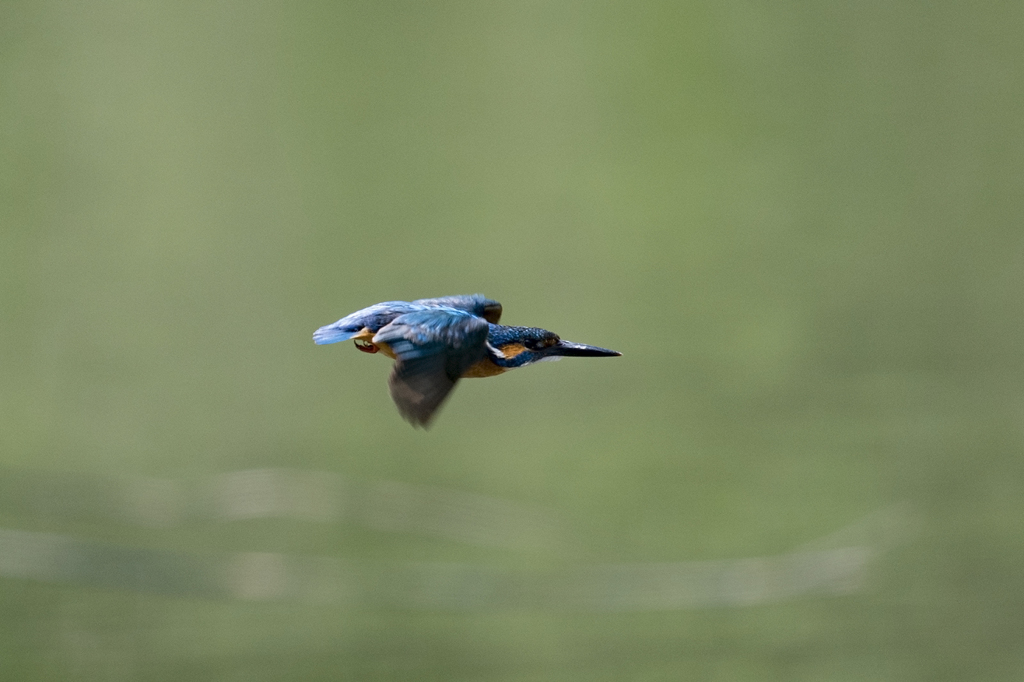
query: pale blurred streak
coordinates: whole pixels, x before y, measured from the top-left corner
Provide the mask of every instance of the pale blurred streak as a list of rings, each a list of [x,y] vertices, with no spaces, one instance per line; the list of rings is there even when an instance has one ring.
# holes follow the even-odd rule
[[[825,551],[800,552],[772,557],[761,557],[716,561],[601,566],[583,571],[577,586],[579,603],[597,610],[652,611],[723,607],[738,607],[777,602],[806,595],[840,595],[855,592],[864,586],[867,567],[876,554],[868,547],[844,547]]]
[[[406,608],[467,610],[520,608],[580,611],[652,611],[749,606],[801,597],[849,594],[863,588],[869,563],[877,556],[870,548],[854,547],[739,560],[646,564],[600,565],[549,572],[514,571],[464,563],[380,563],[268,553],[245,553],[209,556],[131,549],[83,541],[55,534],[0,530],[0,576],[179,596],[250,601],[294,601],[321,604],[355,603]]]
[[[194,554],[107,544],[56,533],[0,529],[0,577],[190,597],[257,602],[278,601],[318,604],[362,604],[405,608],[470,610],[523,608],[577,611],[655,611],[748,606],[810,596],[845,595],[865,588],[871,566],[885,550],[906,539],[914,530],[913,518],[906,506],[896,506],[877,511],[840,530],[781,555],[709,561],[576,565],[544,570],[511,569],[463,562],[385,562],[258,552]],[[80,499],[68,499],[67,478],[33,475],[36,502],[21,510],[52,520],[60,510],[113,516],[146,526],[166,526],[205,519],[219,522],[264,518],[279,518],[321,523],[358,522],[378,531],[420,533],[471,544],[530,549],[536,541],[555,542],[559,521],[510,502],[464,492],[385,481],[357,485],[334,474],[280,469],[261,469],[227,473],[208,480],[204,486],[187,486],[168,481],[147,479],[77,481]],[[61,506],[38,505],[43,500],[61,500]],[[123,493],[106,497],[97,491]]]
[[[349,523],[378,531],[420,534],[478,546],[512,549],[548,549],[566,546],[572,542],[562,523],[553,515],[502,499],[450,489],[383,480],[369,481],[350,479],[330,472],[267,468],[229,472],[191,483],[144,477],[121,478],[10,470],[2,472],[4,491],[0,498],[0,513],[11,516],[62,521],[109,523],[167,528],[179,526],[263,519],[282,519],[312,523]]]
[[[207,557],[194,557],[178,553],[108,545],[58,534],[0,529],[0,576],[45,582],[83,585],[133,591],[199,597],[217,595],[219,588],[217,577],[217,559]]]
[[[317,522],[332,522],[341,518],[345,500],[344,483],[339,476],[326,472],[316,472],[280,469],[255,469],[228,473],[215,477],[209,486],[210,496],[214,502],[216,515],[226,520],[269,518],[288,518],[297,520]]]

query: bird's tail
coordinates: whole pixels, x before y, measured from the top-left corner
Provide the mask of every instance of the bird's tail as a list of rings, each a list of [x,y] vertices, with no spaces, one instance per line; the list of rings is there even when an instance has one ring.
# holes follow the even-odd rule
[[[338,327],[335,323],[317,329],[313,336],[314,343],[320,345],[331,344],[351,339],[357,335],[360,330],[350,330]]]

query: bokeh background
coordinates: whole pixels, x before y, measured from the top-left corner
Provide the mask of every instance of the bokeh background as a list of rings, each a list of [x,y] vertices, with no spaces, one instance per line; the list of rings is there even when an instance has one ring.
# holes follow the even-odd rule
[[[1013,2],[362,2],[65,2],[4,0],[0,15],[0,678],[15,680],[1019,680],[1024,672],[1024,413],[1021,290],[1024,285],[1024,5]],[[504,302],[506,323],[547,327],[569,339],[622,350],[615,360],[567,360],[460,386],[430,432],[411,429],[386,395],[387,361],[309,339],[314,328],[379,301],[478,292]]]

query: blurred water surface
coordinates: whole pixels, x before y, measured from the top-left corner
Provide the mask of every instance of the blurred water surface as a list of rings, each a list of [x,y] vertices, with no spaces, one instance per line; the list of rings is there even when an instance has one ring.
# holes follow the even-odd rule
[[[0,678],[15,680],[706,680],[1016,680],[1024,669],[1024,412],[1021,293],[1024,277],[1023,6],[1018,3],[611,2],[85,3],[8,1],[0,7],[0,544]],[[429,433],[404,425],[386,395],[387,362],[343,347],[314,347],[313,329],[376,301],[480,291],[503,302],[506,323],[547,327],[570,339],[623,351],[615,361],[569,360],[460,385]]]

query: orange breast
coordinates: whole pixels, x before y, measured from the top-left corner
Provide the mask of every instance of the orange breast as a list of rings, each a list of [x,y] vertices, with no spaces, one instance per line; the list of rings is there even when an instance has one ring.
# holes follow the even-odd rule
[[[464,378],[484,378],[498,375],[508,370],[499,366],[494,363],[488,358],[484,358],[473,365],[461,376]]]

